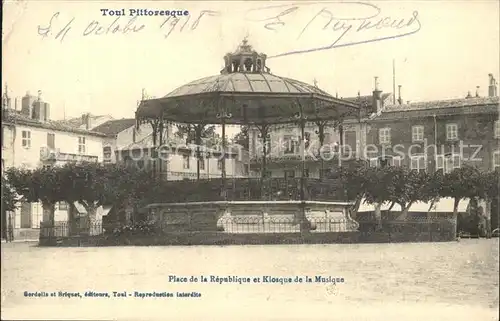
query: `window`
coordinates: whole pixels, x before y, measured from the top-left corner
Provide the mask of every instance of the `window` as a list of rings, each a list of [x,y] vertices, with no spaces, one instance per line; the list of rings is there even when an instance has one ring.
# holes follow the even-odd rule
[[[456,168],[460,168],[461,166],[461,158],[459,154],[448,154],[446,155],[436,155],[436,170],[443,170],[445,174],[446,173],[450,173],[452,171]]]
[[[303,171],[304,174],[304,177],[309,177],[309,169],[304,169],[304,173]]]
[[[402,166],[402,157],[400,156],[395,156],[391,158],[390,164],[391,166],[400,167]]]
[[[494,136],[495,138],[499,138],[500,140],[500,122],[498,119],[496,122],[495,120],[494,127]]]
[[[295,176],[295,171],[293,170],[285,170],[284,173],[285,179],[294,178]]]
[[[68,210],[68,203],[67,203],[63,201],[61,202],[59,202],[58,205],[59,210]]]
[[[306,132],[305,133],[305,138],[304,140],[305,148],[308,148],[310,146],[311,134],[312,133]]]
[[[416,155],[410,157],[410,169],[412,170],[416,170],[420,171],[422,170],[426,170],[427,161],[426,160],[426,156],[424,155]]]
[[[189,169],[190,167],[190,159],[189,155],[183,155],[183,169]]]
[[[29,149],[31,146],[31,132],[29,131],[22,131],[22,147],[26,149]]]
[[[446,127],[446,136],[447,140],[457,140],[458,138],[458,128],[457,124],[451,123],[453,124],[447,124]]]
[[[53,133],[47,133],[47,146],[50,150],[54,150],[55,148],[55,134]]]
[[[412,142],[422,142],[424,139],[424,126],[412,126]]]
[[[390,128],[383,128],[379,129],[379,143],[382,144],[390,144],[391,140],[391,133]]]
[[[86,151],[85,142],[86,138],[84,137],[78,137],[78,151],[80,154],[84,154]]]
[[[109,146],[107,146],[103,148],[103,157],[105,162],[109,161],[111,160],[112,152],[111,147]]]
[[[496,168],[500,169],[500,151],[495,151],[493,154],[493,170],[498,169]]]
[[[219,159],[217,162],[217,168],[218,170],[222,170],[223,166],[222,161],[222,159]]]
[[[376,158],[370,158],[369,161],[369,166],[372,167],[378,167],[379,165],[379,159],[378,157]]]
[[[204,159],[200,157],[198,160],[199,164],[200,171],[201,170],[205,170],[205,161]]]
[[[287,154],[294,154],[297,152],[298,148],[298,142],[297,137],[292,136],[288,135],[285,135],[284,138],[285,149],[284,153]]]

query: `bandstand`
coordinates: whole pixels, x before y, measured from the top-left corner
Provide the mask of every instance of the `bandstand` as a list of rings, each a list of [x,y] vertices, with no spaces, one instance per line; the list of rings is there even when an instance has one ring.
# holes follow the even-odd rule
[[[201,133],[204,127],[213,124],[220,125],[222,130],[222,151],[229,149],[226,139],[226,125],[247,125],[258,129],[263,148],[261,164],[261,174],[259,178],[226,178],[226,156],[221,158],[222,167],[221,177],[216,179],[169,182],[171,188],[158,203],[148,205],[151,219],[162,223],[165,231],[209,231],[231,233],[294,233],[347,232],[356,230],[358,225],[349,215],[348,208],[351,203],[339,181],[334,179],[306,177],[304,135],[305,126],[312,123],[318,127],[319,144],[323,144],[325,126],[329,122],[338,122],[348,115],[356,114],[360,108],[357,104],[336,98],[317,87],[295,80],[274,75],[267,66],[266,55],[255,51],[245,38],[235,52],[224,55],[225,68],[217,75],[193,81],[180,87],[163,97],[141,101],[136,113],[137,124],[150,122],[153,127],[153,139],[157,152],[156,156],[169,152],[162,147],[164,129],[167,123],[181,123],[190,125],[195,129],[196,145],[201,145]],[[301,133],[302,176],[295,178],[278,178],[266,177],[266,148],[270,127],[281,124],[295,124]],[[162,180],[168,180],[163,171],[164,161],[158,160],[155,169]],[[199,159],[204,157],[199,147],[195,157]]]

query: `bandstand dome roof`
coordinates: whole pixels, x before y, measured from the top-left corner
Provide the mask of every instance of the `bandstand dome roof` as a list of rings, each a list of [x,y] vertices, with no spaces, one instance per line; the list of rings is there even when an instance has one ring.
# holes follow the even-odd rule
[[[266,55],[253,50],[245,39],[234,53],[229,53],[224,56],[225,65],[220,74],[199,79],[186,84],[174,90],[161,98],[143,100],[137,109],[136,117],[139,121],[151,118],[161,118],[165,120],[174,122],[215,124],[223,122],[229,124],[242,124],[285,123],[294,121],[294,116],[298,113],[311,120],[330,119],[340,118],[344,115],[357,111],[359,107],[356,103],[336,98],[315,86],[296,80],[279,76],[272,74],[266,64]],[[220,116],[225,114],[224,121]]]
[[[267,93],[283,93],[281,94],[298,93],[315,94],[319,95],[330,96],[329,94],[319,88],[300,81],[275,75],[268,73],[228,73],[207,77],[193,81],[178,88],[166,95],[165,97],[172,97],[220,91],[227,92],[244,92]]]

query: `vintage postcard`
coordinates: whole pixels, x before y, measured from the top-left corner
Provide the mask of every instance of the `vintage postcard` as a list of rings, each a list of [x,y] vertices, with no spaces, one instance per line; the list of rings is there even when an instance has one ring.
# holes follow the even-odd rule
[[[4,0],[2,4],[2,95],[1,318],[5,320],[189,320],[484,321],[499,321],[500,135],[499,105],[500,7],[495,1],[92,1]]]

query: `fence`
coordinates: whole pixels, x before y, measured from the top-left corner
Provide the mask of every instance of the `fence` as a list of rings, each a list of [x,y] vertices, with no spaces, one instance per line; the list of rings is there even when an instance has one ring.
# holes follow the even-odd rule
[[[175,240],[174,244],[215,244],[222,239],[227,244],[258,244],[262,242],[266,244],[295,243],[308,242],[301,234],[301,222],[293,217],[223,217],[218,220],[216,229],[208,230],[193,229],[188,223],[176,224],[161,222],[152,222],[130,225],[113,226],[109,225],[104,225],[100,222],[89,224],[83,229],[75,229],[67,222],[57,222],[54,227],[41,227],[40,232],[40,244],[54,244],[64,239],[97,237],[115,245],[132,244],[136,241],[145,242],[150,245],[170,244]],[[452,221],[444,219],[413,219],[384,221],[380,223],[373,221],[363,221],[359,223],[359,230],[355,231],[356,222],[345,219],[314,218],[309,217],[307,226],[314,243],[337,243],[341,237],[348,235],[349,243],[356,242],[399,242],[422,241],[452,241],[455,237],[455,226]]]

